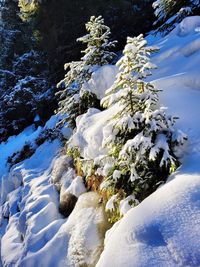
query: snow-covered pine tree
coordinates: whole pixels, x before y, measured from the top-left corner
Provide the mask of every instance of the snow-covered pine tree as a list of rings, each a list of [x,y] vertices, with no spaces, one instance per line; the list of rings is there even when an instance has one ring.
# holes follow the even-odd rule
[[[193,13],[200,5],[200,1],[198,0],[174,0],[176,1],[170,0],[158,0],[153,3],[153,7],[155,10],[155,14],[158,20],[154,23],[158,26],[158,31],[162,32],[165,34],[172,30],[176,24],[180,22],[183,18]]]
[[[86,25],[86,29],[88,33],[84,36],[77,39],[77,41],[82,42],[82,43],[87,45],[87,47],[83,52],[82,50],[83,55],[82,60],[87,66],[95,66],[93,65],[101,66],[107,64],[111,62],[115,56],[115,55],[111,50],[115,47],[116,41],[110,41],[110,34],[111,36],[110,28],[104,24],[104,20],[102,16],[94,17],[96,16],[91,16],[90,20]]]
[[[33,123],[36,115],[39,115],[42,123],[44,123],[52,114],[56,106],[54,94],[54,87],[47,77],[49,76],[49,72],[47,68],[47,58],[43,53],[38,51],[37,43],[32,34],[33,33],[30,25],[22,22],[18,15],[19,11],[17,4],[17,1],[7,0],[0,0],[0,48],[1,52],[0,59],[0,142],[6,141],[8,137],[20,133],[25,128]],[[48,110],[45,106],[49,105]]]
[[[116,41],[109,41],[110,35],[110,28],[104,24],[104,19],[100,16],[98,17],[92,16],[89,22],[85,24],[88,34],[76,40],[87,45],[87,48],[82,52],[83,56],[80,61],[76,61],[69,63],[65,64],[65,69],[68,71],[63,80],[58,84],[58,88],[63,88],[57,94],[59,97],[59,107],[58,112],[64,114],[68,114],[68,122],[71,128],[75,128],[76,124],[76,118],[77,116],[86,112],[89,107],[93,107],[100,108],[100,102],[97,98],[93,93],[82,90],[82,85],[90,79],[92,72],[100,66],[111,63],[115,55],[111,50],[115,45]]]
[[[103,160],[99,161],[100,166],[103,161],[102,168],[100,167],[97,172],[100,174],[105,173],[105,168],[107,168],[107,176],[102,188],[105,186],[111,187],[115,193],[122,190],[127,198],[128,195],[133,195],[135,200],[142,200],[157,188],[158,184],[166,179],[169,174],[179,166],[179,161],[175,154],[176,149],[184,143],[185,135],[180,131],[175,130],[174,125],[176,118],[165,114],[165,108],[158,108],[158,90],[155,89],[152,83],[144,81],[147,76],[151,75],[151,69],[155,69],[155,65],[151,63],[149,56],[158,49],[153,47],[148,47],[142,34],[137,37],[133,38],[128,37],[126,46],[123,52],[123,57],[116,63],[119,67],[119,73],[115,82],[112,87],[108,89],[106,97],[101,101],[104,107],[116,106],[117,113],[104,130],[104,135],[103,144],[108,150],[108,154]]]

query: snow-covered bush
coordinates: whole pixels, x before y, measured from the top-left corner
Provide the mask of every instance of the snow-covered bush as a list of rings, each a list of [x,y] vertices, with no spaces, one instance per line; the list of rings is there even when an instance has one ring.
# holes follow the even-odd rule
[[[57,94],[59,101],[59,107],[58,112],[64,114],[68,114],[68,120],[69,124],[73,129],[77,125],[75,121],[77,116],[84,113],[90,107],[100,107],[100,102],[95,94],[82,89],[82,85],[89,80],[94,70],[103,65],[110,63],[113,59],[115,55],[114,53],[110,51],[115,45],[115,41],[109,41],[110,33],[110,29],[104,24],[104,20],[101,16],[97,17],[92,16],[89,22],[85,24],[88,34],[76,40],[87,45],[87,48],[82,52],[83,56],[80,61],[76,61],[65,64],[65,69],[68,71],[63,80],[58,84],[58,88],[62,88]]]
[[[169,0],[158,0],[153,3],[153,7],[155,10],[155,14],[157,18],[157,20],[155,24],[158,26],[158,31],[162,32],[167,33],[173,29],[177,23],[181,21],[182,19],[190,14],[194,14],[193,13],[200,5],[200,4],[199,0],[186,0],[182,1],[176,0],[177,1]]]
[[[179,161],[175,153],[177,148],[182,145],[186,137],[182,132],[175,129],[174,124],[177,118],[167,115],[164,107],[158,108],[158,92],[151,83],[144,81],[147,76],[151,75],[151,69],[155,69],[155,65],[150,62],[150,55],[158,49],[154,47],[148,47],[142,34],[137,37],[133,38],[128,37],[126,46],[123,52],[123,57],[116,63],[120,70],[115,82],[111,88],[107,90],[107,95],[102,100],[102,106],[109,108],[117,104],[118,111],[107,126],[103,130],[103,146],[107,148],[108,154],[104,157],[96,158],[95,163],[97,168],[97,174],[105,176],[104,181],[101,185],[101,190],[108,190],[117,193],[116,203],[131,195],[131,200],[127,198],[127,203],[120,203],[123,207],[129,204],[136,204],[148,196],[151,192],[155,191],[159,184],[166,180],[167,176],[179,166]]]

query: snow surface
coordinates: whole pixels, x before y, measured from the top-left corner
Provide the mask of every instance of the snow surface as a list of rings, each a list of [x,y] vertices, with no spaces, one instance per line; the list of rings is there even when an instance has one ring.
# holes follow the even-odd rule
[[[199,231],[200,217],[200,176],[196,175],[184,175],[178,174],[174,180],[165,185],[144,201],[137,207],[130,210],[115,228],[110,230],[112,232],[107,235],[105,249],[96,267],[104,267],[111,266],[115,267],[128,266],[146,267],[161,266],[199,266],[200,262],[200,252],[199,241],[200,235]]]
[[[76,264],[95,266],[98,259],[103,248],[103,238],[107,226],[105,222],[104,208],[99,203],[99,196],[95,193],[87,193],[80,196],[75,208],[68,219],[64,219],[58,211],[59,201],[59,195],[55,186],[51,182],[52,174],[55,178],[55,165],[59,158],[62,151],[61,143],[57,139],[51,143],[46,142],[38,148],[32,157],[15,166],[9,174],[14,179],[15,185],[10,193],[9,191],[0,208],[0,221],[1,253],[2,266],[38,266],[36,267],[53,266],[80,266]],[[71,189],[75,190],[77,195],[86,191],[80,185],[80,179],[76,178],[71,185]],[[7,189],[10,181],[12,186],[12,181],[8,179]]]
[[[37,130],[36,130],[34,126],[29,126],[31,127],[27,127],[23,132],[16,136],[9,137],[9,138],[6,142],[2,142],[0,145],[0,178],[8,172],[8,166],[6,165],[8,157],[13,155],[14,152],[20,151],[27,142],[31,142],[37,138],[41,132],[42,131],[42,127],[38,127]]]
[[[105,65],[101,67],[96,71],[94,72],[93,73],[90,80],[87,82],[83,84],[82,89],[84,91],[88,91],[92,93],[96,94],[96,95],[98,99],[102,99],[105,95],[106,90],[110,88],[112,85],[116,77],[118,71],[118,67],[117,67],[113,65]]]
[[[12,167],[9,171],[6,165],[7,157],[21,149],[27,140],[32,144],[43,129],[40,127],[36,130],[32,125],[17,136],[10,137],[7,142],[1,144],[1,149],[5,148],[7,152],[1,160],[2,173],[4,174],[0,180],[0,239],[1,243],[0,248],[0,266],[35,266],[39,267],[50,266],[77,266],[77,264],[85,264],[93,266],[96,264],[103,249],[103,240],[105,232],[107,228],[103,206],[99,204],[99,196],[95,193],[88,193],[84,194],[86,191],[82,178],[76,175],[75,171],[71,167],[71,159],[65,155],[63,148],[59,140],[55,140],[52,142],[46,142],[37,148],[34,154],[28,159]],[[69,219],[65,219],[59,212],[59,203],[66,192],[75,194],[79,199],[75,208]],[[45,125],[44,129],[54,128],[59,119],[54,116]]]

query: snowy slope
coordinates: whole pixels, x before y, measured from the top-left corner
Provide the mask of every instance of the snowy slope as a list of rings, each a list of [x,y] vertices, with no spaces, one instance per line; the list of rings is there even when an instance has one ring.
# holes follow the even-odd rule
[[[20,151],[26,143],[26,142],[30,142],[37,138],[41,132],[42,128],[40,127],[36,130],[34,126],[29,126],[31,127],[27,127],[23,132],[16,136],[13,136],[8,139],[7,142],[2,142],[0,145],[0,178],[8,172],[8,166],[6,166],[7,161],[9,156],[12,156],[13,153],[17,151]]]
[[[84,194],[80,197],[74,210],[68,219],[64,219],[58,210],[59,202],[59,195],[54,184],[50,182],[57,171],[55,164],[59,160],[62,149],[59,141],[56,140],[50,143],[46,142],[38,148],[32,157],[17,165],[13,168],[9,175],[13,180],[16,189],[7,194],[6,200],[0,208],[0,223],[1,251],[1,260],[3,266],[32,266],[36,267],[55,266],[76,266],[76,264],[86,264],[94,266],[99,257],[103,247],[103,238],[106,227],[103,206],[99,206],[99,196],[94,193],[88,193]],[[11,183],[11,178],[7,180]]]
[[[153,60],[158,66],[153,75],[153,81],[158,88],[164,91],[160,93],[161,104],[168,107],[170,114],[180,116],[176,126],[188,134],[189,140],[182,157],[183,164],[167,183],[135,208],[131,209],[120,222],[116,223],[107,233],[105,241],[105,248],[97,264],[96,263],[102,250],[102,238],[107,225],[104,225],[104,214],[97,195],[93,193],[86,193],[79,197],[77,205],[68,219],[64,219],[58,212],[59,194],[53,182],[57,183],[57,178],[66,180],[61,192],[66,189],[72,181],[70,177],[75,178],[70,170],[63,174],[61,170],[63,157],[61,145],[58,140],[51,142],[46,142],[38,148],[32,157],[14,166],[9,174],[5,164],[7,157],[17,150],[23,147],[25,141],[30,141],[35,139],[42,130],[30,128],[18,136],[10,138],[8,142],[0,145],[1,158],[0,163],[0,173],[5,175],[1,183],[0,231],[1,243],[1,258],[3,266],[31,266],[35,267],[70,266],[126,267],[173,266],[200,266],[200,249],[199,245],[200,233],[199,229],[200,217],[200,110],[200,17],[191,17],[184,20],[174,31],[164,38],[157,41],[152,37],[148,37],[150,42],[160,47],[160,52],[154,56]],[[94,158],[104,154],[101,144],[109,120],[117,110],[116,106],[102,112],[91,108],[87,113],[77,119],[78,130],[71,141],[73,145],[80,145],[82,154],[86,158]],[[106,66],[100,73],[93,75],[92,79],[86,86],[89,91],[99,90],[99,96],[102,97],[106,88],[112,84],[117,69],[112,66]],[[48,124],[54,123],[54,117]]]
[[[174,114],[179,116],[178,127],[188,134],[189,140],[188,145],[183,156],[183,164],[174,175],[170,177],[169,182],[150,196],[137,207],[130,210],[122,220],[115,225],[107,235],[105,243],[105,249],[97,265],[99,267],[104,267],[108,266],[119,267],[123,266],[128,267],[139,266],[143,267],[158,266],[200,266],[200,249],[199,245],[200,235],[199,227],[200,223],[200,121],[200,53],[200,17],[191,17],[185,19],[175,30],[163,39],[155,43],[161,48],[160,52],[154,56],[154,62],[158,65],[158,69],[153,76],[156,87],[163,90],[161,94],[161,103],[168,107],[170,114]],[[152,37],[148,39],[153,43]]]

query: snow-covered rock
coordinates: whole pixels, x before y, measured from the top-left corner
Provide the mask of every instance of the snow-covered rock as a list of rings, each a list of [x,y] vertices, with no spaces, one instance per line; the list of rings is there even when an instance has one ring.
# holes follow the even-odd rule
[[[100,198],[98,194],[93,192],[82,194],[79,198],[74,210],[70,216],[66,224],[66,228],[68,232],[70,232],[71,236],[69,241],[69,245],[67,255],[67,266],[86,266],[90,267],[95,266],[103,249],[103,242],[105,233],[109,226],[105,214],[104,207],[99,203]]]
[[[79,196],[87,191],[84,184],[83,179],[82,177],[78,176],[71,182],[71,183],[69,187],[66,190],[66,192],[74,195],[78,198]]]

